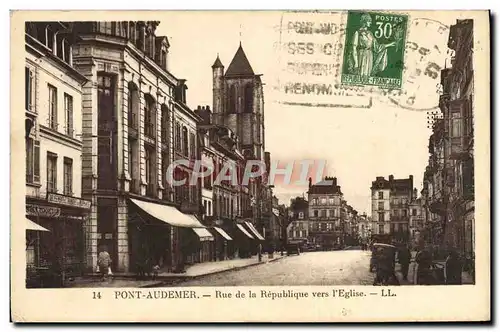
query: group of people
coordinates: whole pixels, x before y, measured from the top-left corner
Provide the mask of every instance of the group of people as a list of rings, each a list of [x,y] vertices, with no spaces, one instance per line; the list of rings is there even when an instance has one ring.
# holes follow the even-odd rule
[[[387,245],[371,245],[372,253],[372,260],[370,270],[374,268],[376,273],[374,281],[374,285],[399,285],[399,281],[395,273],[395,263],[399,262],[403,281],[408,281],[409,268],[412,261],[415,262],[414,278],[411,282],[418,285],[424,285],[447,284],[452,285],[461,284],[462,264],[458,254],[452,250],[448,253],[443,269],[436,269],[436,265],[434,261],[434,255],[428,250],[423,248],[416,253],[414,260],[410,248],[406,245],[402,245],[398,247]]]

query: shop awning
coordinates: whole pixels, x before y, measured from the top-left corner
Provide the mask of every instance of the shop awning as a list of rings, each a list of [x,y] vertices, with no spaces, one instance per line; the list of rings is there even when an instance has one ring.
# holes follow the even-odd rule
[[[247,220],[245,223],[247,226],[255,236],[257,239],[261,240],[265,240],[264,238],[253,225],[251,222],[247,222]]]
[[[200,241],[214,241],[214,236],[205,228],[193,228],[193,231],[197,234],[200,239]]]
[[[185,214],[181,212],[176,208],[172,206],[158,204],[139,200],[135,199],[130,199],[134,204],[149,215],[164,222],[173,226],[179,227],[196,228],[205,228],[205,226],[200,223],[194,216]]]
[[[217,227],[213,227],[219,234],[227,240],[232,240],[232,239],[224,230],[224,229]]]
[[[242,224],[236,224],[236,225],[248,238],[253,239],[255,238],[246,230]]]
[[[25,217],[25,226],[26,230],[28,230],[39,231],[50,232],[49,230],[39,225]]]

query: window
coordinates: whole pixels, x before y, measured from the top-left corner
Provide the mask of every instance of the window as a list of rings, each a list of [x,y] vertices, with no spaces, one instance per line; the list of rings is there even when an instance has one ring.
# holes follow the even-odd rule
[[[138,121],[137,112],[139,101],[139,95],[137,87],[134,83],[130,82],[128,88],[129,88],[128,97],[128,126],[134,129],[138,129]]]
[[[330,205],[334,205],[334,198],[329,198],[329,203]]]
[[[149,147],[145,149],[145,171],[146,179],[148,183],[148,187],[147,187],[149,195],[153,195],[153,193],[155,182],[155,169],[156,171],[154,158],[155,156],[154,149]]]
[[[57,192],[57,155],[50,152],[48,152],[47,155],[47,192]]]
[[[179,152],[181,152],[181,128],[179,123],[176,123],[175,126],[175,150]]]
[[[330,210],[329,211],[329,216],[331,217],[335,217],[335,211],[336,210],[332,209]]]
[[[384,210],[384,202],[378,202],[378,210]]]
[[[322,197],[320,200],[320,203],[323,205],[327,204],[326,203],[326,198]]]
[[[186,127],[183,127],[182,130],[182,153],[186,156],[190,155],[189,154],[188,141],[188,132]]]
[[[64,95],[65,115],[65,127],[66,135],[73,137],[73,97],[65,93]]]
[[[162,161],[162,175],[161,173],[162,179],[162,183],[165,188],[169,187],[168,186],[167,176],[168,164],[169,166],[168,153],[165,151],[163,151],[161,155]]]
[[[155,103],[153,99],[148,95],[145,98],[144,117],[145,135],[151,138],[155,138],[156,137],[155,132]]]
[[[402,211],[402,215],[403,217],[407,217],[407,210],[405,209],[403,210]]]
[[[298,215],[298,219],[303,219],[304,217],[304,213],[303,212],[299,212]]]
[[[114,22],[100,22],[99,27],[99,32],[100,32],[104,34],[113,34],[114,30]]]
[[[36,141],[31,138],[27,138],[26,141],[26,183],[40,183],[40,142]]]
[[[192,159],[196,159],[196,137],[194,133],[190,133],[190,138],[189,142],[190,148],[190,156]]]
[[[317,199],[315,198],[314,198],[311,200],[311,204],[314,205],[318,204],[317,203]]]
[[[50,27],[47,26],[45,31],[46,35],[45,42],[46,40],[46,46],[51,50],[53,50],[54,46],[54,34]]]
[[[161,139],[162,143],[167,144],[168,144],[169,138],[169,113],[168,109],[166,105],[162,105],[161,112]]]
[[[327,210],[321,210],[321,217],[327,217]]]
[[[245,112],[250,113],[253,111],[253,88],[252,84],[247,84],[245,88]]]
[[[378,194],[378,199],[384,199],[384,195],[383,191],[379,191]]]
[[[48,86],[49,94],[49,127],[57,131],[57,89],[53,86],[49,84]]]
[[[228,113],[236,113],[237,111],[237,95],[236,86],[234,85],[233,84],[230,88],[230,92],[229,97],[230,95],[229,101]]]
[[[318,217],[318,210],[315,210],[313,211],[314,217]]]
[[[72,196],[73,192],[72,188],[73,180],[73,163],[72,159],[64,157],[64,172],[63,176],[64,186],[64,194],[70,196]]]
[[[211,201],[208,201],[208,215],[211,216],[212,214],[212,212]]]
[[[34,112],[36,111],[34,106],[35,96],[35,76],[33,70],[27,67],[25,67],[25,109],[29,111]]]
[[[384,226],[385,225],[381,224],[379,226],[378,224],[379,230],[379,234],[384,234]]]
[[[382,212],[378,214],[378,221],[382,222],[385,221],[384,213]]]
[[[451,127],[451,137],[460,137],[461,135],[461,123],[462,119],[460,117],[460,113],[458,112],[454,112],[453,114],[452,112]]]

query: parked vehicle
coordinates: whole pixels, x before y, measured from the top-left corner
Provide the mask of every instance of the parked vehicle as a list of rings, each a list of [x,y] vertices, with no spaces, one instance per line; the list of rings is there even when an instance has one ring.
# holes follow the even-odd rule
[[[300,251],[299,244],[293,243],[291,243],[286,246],[287,255],[297,254],[295,255],[300,255]]]
[[[376,273],[373,285],[399,285],[399,281],[395,275],[395,258],[397,250],[395,246],[383,243],[374,243],[372,251],[372,258],[370,264],[370,270],[375,269]]]

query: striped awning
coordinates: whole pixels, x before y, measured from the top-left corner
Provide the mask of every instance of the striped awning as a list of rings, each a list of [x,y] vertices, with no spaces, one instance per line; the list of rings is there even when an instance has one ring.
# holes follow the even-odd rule
[[[245,223],[247,226],[255,236],[257,239],[261,240],[265,240],[264,238],[258,231],[251,222],[246,221]]]
[[[201,241],[214,241],[214,236],[205,228],[192,228],[195,233],[196,233],[200,240]]]
[[[253,239],[255,238],[246,230],[242,224],[236,224],[236,226],[242,231],[240,232],[244,233],[248,238]]]
[[[149,202],[139,200],[135,199],[130,199],[132,202],[149,215],[155,218],[173,226],[181,227],[194,228],[206,228],[195,216],[182,213],[176,207]]]
[[[41,226],[25,217],[25,228],[26,230],[39,231],[50,232],[49,230]]]
[[[219,227],[213,227],[219,234],[227,240],[232,240],[232,238],[224,231],[225,230]]]

